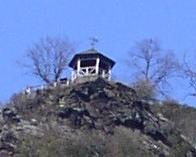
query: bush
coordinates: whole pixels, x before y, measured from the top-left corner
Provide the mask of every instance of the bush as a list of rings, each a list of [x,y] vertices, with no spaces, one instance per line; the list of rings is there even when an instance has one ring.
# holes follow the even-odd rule
[[[139,99],[152,99],[156,97],[156,91],[154,87],[151,82],[150,82],[143,80],[139,80],[135,82],[134,81],[133,85],[132,85],[136,92]]]
[[[77,131],[77,134],[75,131],[66,134],[62,131],[59,131],[58,128],[53,127],[48,130],[46,129],[44,136],[40,138],[30,135],[24,136],[19,148],[18,151],[20,155],[17,157],[90,157],[94,156],[103,157],[142,157],[140,156],[150,157],[153,155],[148,152],[144,152],[141,148],[140,144],[137,138],[133,137],[133,134],[127,129],[116,129],[114,135],[106,135],[98,131],[86,132]]]

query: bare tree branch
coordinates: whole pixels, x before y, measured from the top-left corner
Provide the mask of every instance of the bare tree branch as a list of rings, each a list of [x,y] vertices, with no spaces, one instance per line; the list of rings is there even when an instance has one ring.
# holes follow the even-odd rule
[[[192,87],[193,92],[188,95],[191,96],[195,97],[196,95],[196,72],[192,66],[191,67],[190,63],[187,62],[186,57],[185,55],[183,58],[183,64],[181,65],[181,69],[180,69],[182,73],[182,74],[181,76],[186,79],[188,80],[189,86],[191,89]]]
[[[50,83],[54,81],[56,81],[60,78],[68,63],[70,55],[74,52],[74,48],[72,44],[66,40],[61,38],[57,38],[47,37],[42,39],[37,43],[35,43],[32,47],[28,49],[26,57],[27,57],[28,61],[28,63],[24,65],[27,69],[29,69],[31,73],[39,78],[46,83]]]
[[[149,83],[152,87],[154,89],[159,90],[162,85],[168,83],[169,78],[174,76],[173,75],[176,71],[178,64],[177,60],[175,56],[172,52],[167,52],[162,50],[159,44],[156,40],[152,39],[146,39],[144,40],[136,43],[136,45],[130,53],[130,62],[135,69],[136,73],[137,71],[137,76],[135,76],[141,80],[137,83],[141,82],[141,84],[147,86],[144,82]],[[159,93],[164,93],[161,89]]]

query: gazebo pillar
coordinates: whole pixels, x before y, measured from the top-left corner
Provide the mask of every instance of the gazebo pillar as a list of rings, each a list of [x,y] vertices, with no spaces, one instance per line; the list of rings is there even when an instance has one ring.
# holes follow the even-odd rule
[[[71,74],[71,78],[72,82],[75,80],[76,76],[76,72],[74,71],[72,71]]]
[[[101,58],[97,57],[96,62],[96,74],[99,74],[99,69],[100,59]]]
[[[105,78],[106,72],[105,74],[105,70],[103,70],[102,73],[102,77]]]
[[[77,61],[77,76],[80,75],[81,65],[81,60],[79,58]]]
[[[108,72],[108,80],[111,81],[112,77],[112,72],[111,67]]]

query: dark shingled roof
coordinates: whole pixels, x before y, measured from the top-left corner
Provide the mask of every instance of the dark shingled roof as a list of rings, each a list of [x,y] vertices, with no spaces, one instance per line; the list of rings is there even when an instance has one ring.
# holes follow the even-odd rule
[[[85,58],[96,57],[100,57],[100,58],[105,60],[106,61],[110,64],[111,64],[111,68],[112,67],[115,65],[115,61],[114,61],[111,59],[107,57],[101,53],[99,52],[95,49],[91,49],[84,51],[85,52],[78,53],[73,57],[69,64],[70,67],[74,68],[74,64],[75,65],[77,60],[79,59],[77,58]]]

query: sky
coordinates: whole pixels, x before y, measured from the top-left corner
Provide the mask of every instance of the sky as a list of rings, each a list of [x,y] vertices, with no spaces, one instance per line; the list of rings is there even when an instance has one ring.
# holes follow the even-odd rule
[[[26,50],[41,38],[47,36],[57,36],[66,37],[73,43],[78,51],[82,51],[90,48],[90,43],[89,38],[96,37],[100,40],[96,48],[116,61],[117,63],[114,69],[114,73],[118,80],[127,83],[131,82],[129,69],[125,64],[125,60],[128,56],[128,53],[133,46],[135,42],[147,38],[155,38],[159,40],[163,48],[173,50],[179,58],[186,54],[194,56],[196,49],[196,0],[190,0],[184,1],[180,0],[130,0],[56,0],[0,0],[0,69],[1,73],[0,84],[0,101],[4,102],[8,101],[11,95],[22,90],[28,85],[36,85],[41,83],[30,75],[26,75],[16,61],[23,61]],[[190,97],[185,99],[185,95],[189,87],[183,85],[183,81],[174,84],[172,96],[182,102],[194,105],[196,99]]]

